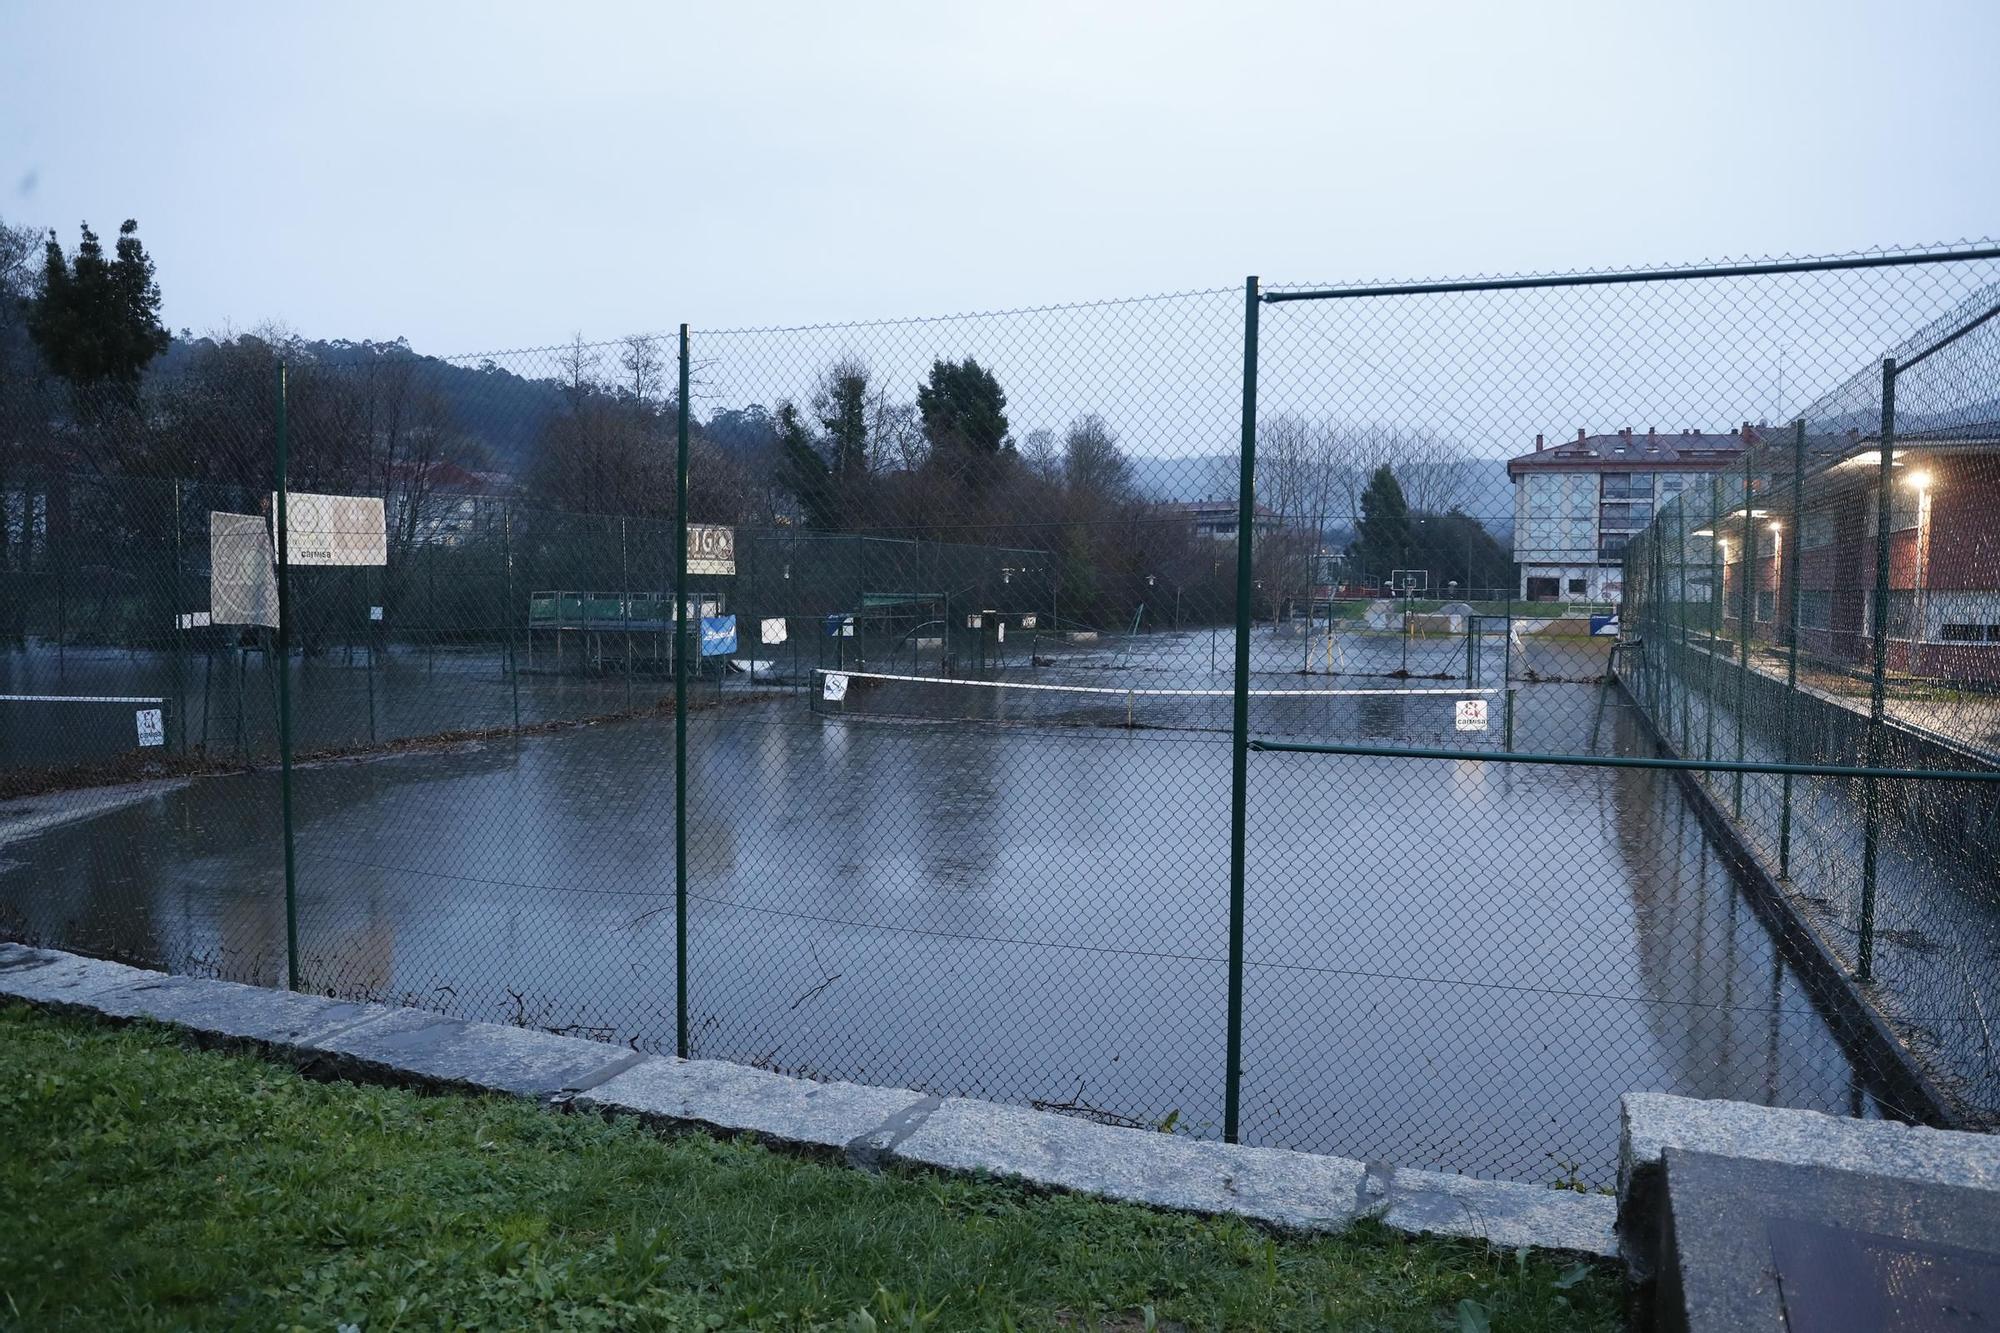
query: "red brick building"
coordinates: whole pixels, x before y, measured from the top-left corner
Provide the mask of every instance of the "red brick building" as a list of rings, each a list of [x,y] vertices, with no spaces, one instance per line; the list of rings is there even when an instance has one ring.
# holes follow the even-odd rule
[[[2000,684],[2000,432],[1984,431],[1898,442],[1893,455],[1886,614],[1887,666],[1891,672],[1962,683]],[[1876,531],[1880,454],[1876,439],[1851,436],[1839,446],[1816,451],[1804,479],[1800,533],[1788,531],[1789,482],[1780,478],[1777,493],[1761,492],[1752,497],[1749,520],[1757,549],[1750,559],[1754,639],[1783,643],[1791,612],[1791,590],[1784,587],[1787,542],[1800,541],[1798,585],[1801,651],[1839,665],[1867,667],[1873,663],[1872,623],[1877,553]],[[1725,634],[1739,635],[1743,595],[1744,515],[1740,507],[1717,528],[1723,545]]]

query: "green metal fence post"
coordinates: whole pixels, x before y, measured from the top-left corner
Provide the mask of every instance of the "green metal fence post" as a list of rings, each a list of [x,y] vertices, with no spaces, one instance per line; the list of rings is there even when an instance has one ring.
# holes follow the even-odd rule
[[[1744,456],[1743,499],[1744,518],[1743,547],[1739,563],[1740,571],[1739,625],[1735,722],[1735,760],[1742,762],[1745,752],[1745,713],[1750,667],[1751,628],[1754,611],[1754,587],[1757,577],[1756,555],[1759,538],[1752,506],[1753,474],[1752,450],[1746,448]],[[1740,820],[1742,816],[1743,776],[1740,772],[1733,776],[1733,816]]]
[[[1865,766],[1869,771],[1880,767],[1886,698],[1887,637],[1887,596],[1889,579],[1897,359],[1891,356],[1883,361],[1881,417],[1876,505],[1875,582],[1869,619],[1873,645],[1870,713]],[[1872,773],[1864,779],[1864,843],[1858,950],[1858,979],[1864,982],[1873,980],[1874,922],[1879,850],[1880,796],[1878,779]]]
[[[632,708],[632,645],[629,614],[631,581],[629,571],[627,519],[620,516],[619,523],[620,584],[620,615],[623,641],[624,675],[624,709],[629,713]]]
[[[170,655],[175,696],[173,723],[177,731],[179,753],[187,753],[186,688],[184,664],[184,640],[186,633],[192,633],[192,625],[185,632],[180,622],[182,553],[182,483],[177,478],[173,484],[173,566],[169,581]]]
[[[1245,915],[1248,704],[1255,497],[1255,453],[1260,307],[1258,278],[1246,279],[1238,517],[1233,696],[1229,948],[1224,1121],[1223,1136],[1226,1142],[1239,1142]]]
[[[276,491],[274,518],[276,539],[277,649],[276,677],[281,768],[280,787],[287,954],[287,989],[299,990],[300,978],[292,777],[293,761],[289,678],[290,652],[290,613],[288,585],[288,476],[287,365],[281,361],[278,367],[276,415]]]
[[[1782,762],[1792,763],[1795,736],[1797,676],[1798,672],[1803,529],[1802,524],[1802,498],[1805,451],[1805,421],[1800,417],[1793,425],[1793,462],[1788,547],[1784,583],[1789,599],[1787,614],[1789,640],[1783,729]],[[1788,773],[1783,776],[1779,848],[1779,880],[1789,879],[1793,776]]]
[[[1710,511],[1708,527],[1711,553],[1709,595],[1711,614],[1705,655],[1704,690],[1704,759],[1712,759],[1714,755],[1716,685],[1715,670],[1717,649],[1724,629],[1724,589],[1725,569],[1722,555],[1721,518],[1721,478],[1719,474],[1710,480]]]
[[[686,704],[688,478],[689,474],[689,325],[680,324],[676,429],[676,499],[674,644],[675,710],[676,1049],[679,1058],[689,1058],[686,814],[687,771]]]
[[[1676,552],[1678,649],[1676,657],[1679,686],[1679,751],[1684,756],[1692,753],[1692,662],[1689,650],[1689,602],[1690,532],[1688,528],[1688,491],[1683,489],[1676,511],[1677,548]]]
[[[502,616],[502,629],[505,636],[508,675],[510,684],[512,715],[512,730],[518,735],[520,724],[520,704],[517,649],[513,632],[511,618],[516,601],[514,578],[515,567],[511,539],[511,500],[503,502],[503,545],[505,561],[505,598]]]
[[[1644,647],[1649,702],[1653,721],[1664,733],[1661,697],[1661,676],[1666,648],[1662,628],[1663,594],[1662,528],[1657,517],[1647,538],[1651,569],[1647,616],[1642,642],[1650,646],[1650,650]]]

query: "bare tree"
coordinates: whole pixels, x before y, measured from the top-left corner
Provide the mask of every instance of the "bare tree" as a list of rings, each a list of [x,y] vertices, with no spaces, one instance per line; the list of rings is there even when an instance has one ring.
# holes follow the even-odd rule
[[[1130,498],[1133,490],[1132,467],[1116,442],[1116,437],[1100,415],[1091,413],[1078,418],[1069,426],[1064,439],[1062,461],[1062,479],[1072,494],[1109,501],[1120,501]]]
[[[659,339],[646,335],[634,335],[623,339],[619,359],[625,374],[622,387],[641,405],[650,406],[663,396],[666,382],[667,361]]]
[[[596,376],[601,359],[599,349],[585,342],[581,332],[575,332],[571,342],[560,349],[557,354],[559,370],[558,383],[565,400],[573,414],[579,415],[588,395],[596,385]]]
[[[1024,466],[1031,475],[1045,482],[1056,483],[1061,479],[1062,458],[1054,433],[1046,428],[1038,428],[1028,432],[1022,441],[1019,451]]]
[[[922,468],[929,455],[929,443],[923,432],[920,417],[915,404],[892,402],[886,387],[878,386],[871,395],[868,409],[870,467],[876,473],[891,471],[914,472]]]

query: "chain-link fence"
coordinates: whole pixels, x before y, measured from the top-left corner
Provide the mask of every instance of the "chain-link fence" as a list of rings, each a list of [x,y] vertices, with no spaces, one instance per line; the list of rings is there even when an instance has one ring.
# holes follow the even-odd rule
[[[2000,456],[2000,285],[1984,283],[1817,399],[1788,425],[1764,429],[1740,462],[1665,508],[1627,555],[1632,612],[1644,645],[1633,672],[1634,693],[1666,747],[1681,755],[1824,766],[1835,772],[1706,774],[1702,795],[1810,951],[1856,988],[1871,1019],[1888,1029],[1887,1054],[1951,1114],[1990,1121],[2000,1103],[1993,1019],[2000,1016],[2000,929],[1993,865],[2000,848],[2000,789],[1992,781],[2000,749],[2000,544],[1991,532]]]
[[[1258,287],[952,318],[658,336],[441,361],[385,346],[204,344],[131,395],[7,391],[0,469],[6,524],[0,922],[11,934],[170,967],[376,998],[796,1072],[1022,1101],[1104,1121],[1534,1180],[1609,1181],[1620,1093],[1635,1087],[1974,1125],[2000,1117],[1991,1029],[1995,960],[1987,648],[2000,653],[1979,476],[1997,384],[1983,311],[2000,255],[1986,248],[1712,269],[1342,288]],[[1899,408],[1854,388],[1894,355]]]

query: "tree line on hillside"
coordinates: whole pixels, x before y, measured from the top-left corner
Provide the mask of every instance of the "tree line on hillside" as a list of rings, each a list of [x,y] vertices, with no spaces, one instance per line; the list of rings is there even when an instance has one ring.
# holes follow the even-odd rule
[[[546,353],[456,363],[415,354],[405,342],[310,342],[277,327],[231,336],[171,338],[161,323],[153,264],[129,221],[109,254],[87,226],[73,255],[55,237],[0,225],[0,491],[25,470],[99,477],[175,478],[258,498],[272,486],[279,364],[285,365],[289,476],[297,489],[381,496],[390,519],[391,565],[403,563],[470,494],[494,492],[534,510],[668,520],[675,510],[676,367],[670,341],[645,335],[597,345],[577,337]],[[1234,598],[1230,544],[1201,535],[1186,511],[1142,492],[1115,426],[1095,412],[1015,437],[1005,385],[976,357],[934,359],[919,383],[900,393],[859,357],[845,356],[805,375],[798,394],[693,416],[689,510],[694,521],[1012,547],[1046,552],[1042,577],[1068,616],[1094,623],[1223,617]],[[1357,431],[1280,415],[1260,428],[1260,613],[1307,601],[1328,577],[1327,538],[1343,515],[1361,516],[1338,577],[1360,583],[1415,562],[1503,583],[1505,556],[1479,526],[1446,504],[1451,445],[1423,432]]]

